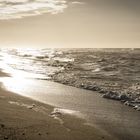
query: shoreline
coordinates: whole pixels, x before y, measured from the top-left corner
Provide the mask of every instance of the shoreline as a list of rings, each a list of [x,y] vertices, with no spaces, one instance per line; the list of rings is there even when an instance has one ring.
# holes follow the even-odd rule
[[[127,64],[129,69],[133,66],[134,68],[137,63],[136,63],[139,59],[139,56],[137,59],[137,57],[139,53],[138,52],[120,52],[120,57],[118,61],[118,57],[118,52],[106,51],[105,55],[103,51],[97,51],[99,54],[98,53],[97,55],[95,50],[95,52],[90,50],[90,49],[85,51],[85,50],[73,53],[73,49],[70,49],[69,52],[65,51],[63,51],[65,57],[71,58],[75,60],[73,62],[69,62],[65,64],[58,62],[51,65],[58,66],[64,65],[65,70],[56,73],[51,77],[51,81],[57,82],[62,84],[79,88],[97,92],[104,98],[119,101],[124,104],[124,105],[129,106],[138,111],[140,111],[140,85],[139,80],[137,80],[133,79],[138,77],[138,73],[136,69],[136,75],[134,75],[134,69],[131,73],[130,71],[124,72],[125,70],[125,65],[119,63],[119,60],[123,62],[124,64],[127,63],[132,63],[128,61],[124,63],[123,61],[126,61],[125,58],[126,57],[133,60],[135,63],[133,64]],[[119,71],[123,71],[121,72],[125,75],[121,75],[121,73],[117,71],[118,67],[120,67]],[[114,56],[110,55],[110,53],[114,53]],[[98,54],[100,57],[100,59],[98,58]],[[127,53],[130,55],[128,56],[127,57]],[[105,73],[110,75],[105,75]],[[85,57],[85,60],[82,59]],[[110,61],[108,60],[112,60],[112,62]],[[96,69],[94,68],[97,67]]]
[[[72,78],[70,79],[66,77],[65,78],[60,80],[59,78],[64,74],[62,73],[58,73],[53,75],[53,79],[49,80],[55,82],[69,86],[75,87],[78,88],[87,90],[92,91],[98,92],[101,96],[103,98],[116,101],[120,101],[120,103],[122,103],[127,106],[131,107],[137,111],[140,111],[140,98],[139,94],[138,97],[133,97],[132,93],[130,92],[129,94],[129,91],[127,96],[125,93],[121,93],[120,91],[108,90],[105,89],[100,86],[92,84],[88,85],[88,82],[83,83],[81,82],[77,82],[78,80],[76,82],[77,85],[75,85],[75,83],[73,83],[73,80],[71,81]]]
[[[98,130],[92,126],[84,125],[85,121],[81,119],[74,116],[57,111],[54,111],[55,107],[45,104],[39,102],[26,97],[21,96],[15,93],[13,93],[2,88],[2,84],[1,83],[0,90],[0,122],[0,138],[3,139],[11,139],[9,140],[15,139],[26,140],[24,139],[33,140],[39,140],[37,139],[44,140],[46,139],[51,140],[61,140],[65,139],[76,140],[86,140],[84,139],[92,140],[94,139],[99,140],[104,139],[109,140],[107,139],[112,139],[112,137],[102,133]],[[2,72],[0,72],[0,77],[10,76]]]

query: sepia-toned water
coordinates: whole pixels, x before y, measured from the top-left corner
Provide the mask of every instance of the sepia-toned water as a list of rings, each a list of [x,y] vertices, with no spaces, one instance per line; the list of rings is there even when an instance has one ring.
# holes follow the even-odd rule
[[[33,49],[1,49],[0,54],[1,63],[6,64],[4,65],[14,70],[19,70],[30,73],[35,74],[39,78],[40,78],[41,74],[44,79],[51,78],[51,75],[64,70],[64,65],[69,63],[72,62],[76,61],[77,67],[81,68],[81,70],[84,70],[104,78],[115,77],[116,79],[125,80],[130,80],[134,81],[136,80],[140,80],[140,50],[138,49],[111,49],[113,50],[107,49],[108,50],[103,49],[101,52],[101,49],[86,49],[66,49]],[[3,67],[1,64],[1,68]],[[74,59],[77,58],[77,60]]]
[[[57,66],[52,66],[52,63],[59,61],[67,63],[67,62],[72,61],[74,60],[70,58],[61,57],[61,58],[57,56],[62,54],[62,52],[60,51],[56,51],[53,49],[45,49],[41,50],[29,49],[13,49],[9,50],[5,49],[7,50],[2,50],[0,54],[1,62],[1,68],[6,67],[6,70],[12,74],[14,74],[15,71],[18,70],[21,72],[26,73],[24,76],[32,78],[41,79],[50,79],[52,75],[63,70],[64,68],[60,66],[56,67]]]

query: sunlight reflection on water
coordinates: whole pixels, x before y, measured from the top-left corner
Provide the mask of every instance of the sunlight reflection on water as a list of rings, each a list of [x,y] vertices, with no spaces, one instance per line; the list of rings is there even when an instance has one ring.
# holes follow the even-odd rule
[[[22,93],[20,92],[27,90],[28,86],[26,85],[31,84],[31,81],[33,84],[33,80],[28,80],[23,77],[1,77],[0,80],[0,82],[2,82],[4,87],[6,90],[18,93]]]

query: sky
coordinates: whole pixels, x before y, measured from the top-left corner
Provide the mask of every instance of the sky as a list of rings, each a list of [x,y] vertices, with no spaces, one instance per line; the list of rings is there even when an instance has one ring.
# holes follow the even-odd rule
[[[129,48],[140,47],[140,0],[19,0],[0,0],[0,47],[11,47],[32,48],[30,47],[39,48],[72,48],[91,48],[106,47],[117,48]]]

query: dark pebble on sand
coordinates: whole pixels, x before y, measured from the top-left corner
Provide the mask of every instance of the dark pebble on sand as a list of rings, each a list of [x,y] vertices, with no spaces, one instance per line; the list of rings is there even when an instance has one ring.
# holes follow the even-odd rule
[[[102,136],[102,140],[103,139],[106,137]]]
[[[8,139],[8,136],[4,136],[4,139]]]
[[[6,126],[3,124],[1,124],[1,128],[4,128]]]
[[[37,134],[41,136],[41,133],[39,133]]]

